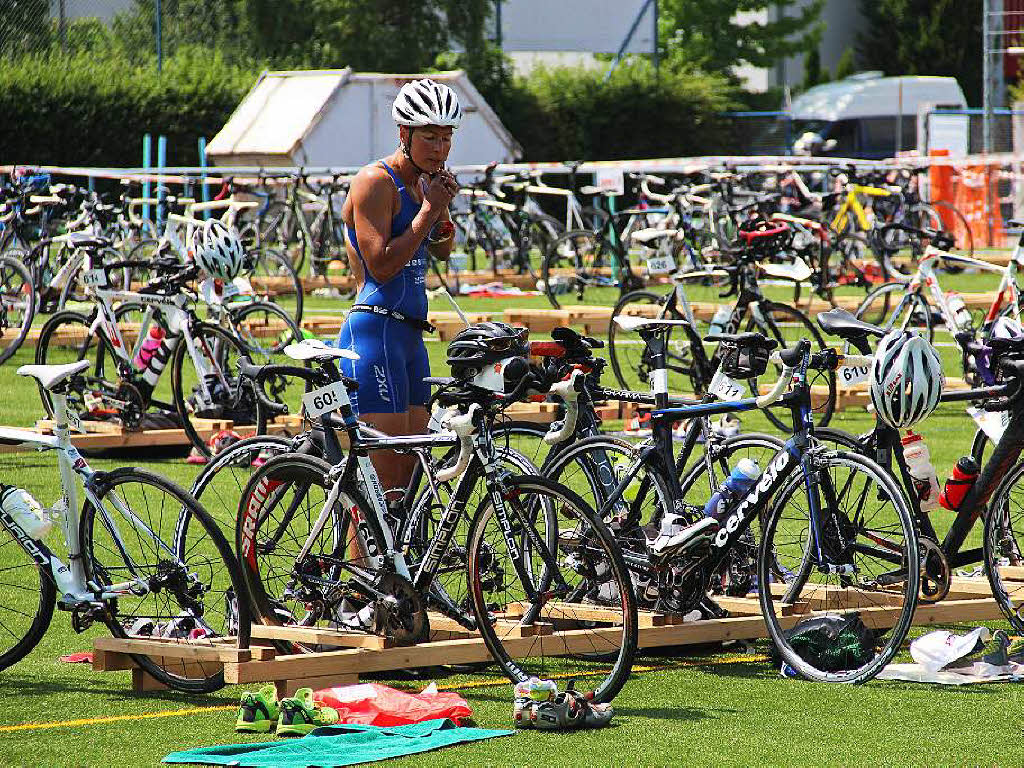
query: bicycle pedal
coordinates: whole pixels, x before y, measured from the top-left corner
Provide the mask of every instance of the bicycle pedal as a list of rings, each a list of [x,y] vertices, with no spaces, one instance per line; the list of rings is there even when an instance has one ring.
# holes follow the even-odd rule
[[[102,621],[106,610],[102,604],[88,603],[79,603],[62,610],[71,610],[71,621],[73,630],[78,634],[81,634],[91,627],[97,620]],[[60,602],[57,606],[61,607]]]

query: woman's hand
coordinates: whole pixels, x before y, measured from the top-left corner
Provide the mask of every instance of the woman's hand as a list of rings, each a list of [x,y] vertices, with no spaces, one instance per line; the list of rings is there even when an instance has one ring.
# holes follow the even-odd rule
[[[441,211],[446,210],[458,192],[458,183],[453,174],[448,169],[443,169],[431,179],[424,174],[419,177],[419,184],[424,202],[432,212],[436,210],[439,215]]]

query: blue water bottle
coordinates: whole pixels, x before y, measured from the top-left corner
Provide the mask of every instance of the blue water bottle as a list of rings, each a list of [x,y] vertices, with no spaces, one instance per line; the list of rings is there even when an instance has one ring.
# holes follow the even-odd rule
[[[721,486],[712,496],[704,510],[705,515],[721,521],[729,507],[739,498],[745,495],[750,490],[761,474],[761,470],[754,460],[747,458],[743,458],[737,463]]]

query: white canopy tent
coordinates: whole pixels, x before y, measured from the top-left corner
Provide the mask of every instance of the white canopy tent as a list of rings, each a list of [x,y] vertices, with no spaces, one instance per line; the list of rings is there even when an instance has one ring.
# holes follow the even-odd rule
[[[463,71],[413,75],[357,73],[350,69],[264,72],[207,148],[207,157],[218,166],[289,166],[355,168],[393,152],[398,142],[397,129],[391,117],[391,105],[401,86],[410,80],[428,76],[455,89],[465,111],[448,163],[452,166],[487,164],[492,161],[511,162],[521,156],[521,148]]]

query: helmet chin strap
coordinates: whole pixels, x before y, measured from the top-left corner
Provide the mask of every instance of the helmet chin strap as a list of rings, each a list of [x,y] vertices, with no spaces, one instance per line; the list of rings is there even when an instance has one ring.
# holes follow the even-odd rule
[[[424,174],[431,178],[437,175],[437,172],[431,173],[419,166],[414,160],[412,156],[411,149],[412,134],[415,129],[413,126],[409,126],[409,142],[403,142],[401,146],[403,153],[408,160],[420,174]]]

